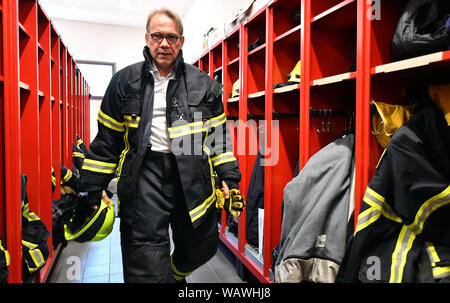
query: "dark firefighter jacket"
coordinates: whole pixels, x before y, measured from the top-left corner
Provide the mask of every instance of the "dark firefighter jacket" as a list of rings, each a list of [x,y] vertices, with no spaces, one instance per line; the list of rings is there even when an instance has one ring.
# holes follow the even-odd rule
[[[232,152],[221,96],[221,85],[196,67],[184,63],[181,50],[173,66],[176,78],[169,81],[166,97],[167,105],[166,117],[169,136],[172,144],[172,152],[176,158],[187,207],[194,227],[201,223],[207,210],[215,203],[214,174],[233,188],[237,188],[241,177],[237,160]],[[148,47],[144,47],[145,61],[128,66],[115,74],[110,82],[102,102],[98,117],[99,132],[92,143],[83,164],[80,179],[81,191],[90,191],[106,188],[117,169],[118,182],[119,214],[124,221],[131,222],[133,214],[135,188],[141,165],[148,146],[151,133],[152,110],[154,94],[154,78],[150,71],[153,63]]]
[[[415,109],[410,120],[395,133],[388,145],[367,188],[359,214],[356,228],[345,255],[338,281],[349,282],[421,282],[420,260],[422,252],[426,250],[432,262],[434,278],[449,272],[450,223],[449,219],[450,211],[450,130],[441,111],[431,101],[425,100]]]

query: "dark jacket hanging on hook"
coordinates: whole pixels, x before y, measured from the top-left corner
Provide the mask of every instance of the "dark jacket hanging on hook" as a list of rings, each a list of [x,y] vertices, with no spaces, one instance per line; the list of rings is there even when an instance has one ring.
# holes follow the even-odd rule
[[[450,251],[442,248],[450,247],[450,224],[448,219],[450,215],[450,130],[441,111],[430,100],[424,100],[414,111],[409,121],[396,132],[390,141],[367,188],[359,213],[355,232],[346,251],[343,264],[339,273],[339,281],[350,282],[418,282],[422,274],[418,272],[422,251],[427,243],[434,244],[436,254],[432,256],[435,260],[438,253],[441,262],[433,261],[433,274],[439,277],[445,267],[450,265]],[[379,264],[378,269],[371,268],[375,263]],[[448,266],[446,273],[450,273]]]

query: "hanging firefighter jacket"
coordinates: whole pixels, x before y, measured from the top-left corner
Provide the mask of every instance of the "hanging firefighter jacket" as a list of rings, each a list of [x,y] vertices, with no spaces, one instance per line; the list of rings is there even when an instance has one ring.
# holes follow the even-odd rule
[[[313,282],[334,282],[340,264],[345,251],[344,245],[349,213],[353,210],[354,204],[353,197],[350,193],[353,185],[354,157],[354,134],[346,131],[311,157],[297,177],[287,184],[284,190],[284,204],[281,237],[277,259],[275,263],[275,283],[308,281]]]
[[[167,125],[173,153],[176,159],[186,204],[192,224],[197,228],[204,219],[206,214],[215,201],[214,175],[217,175],[221,181],[225,181],[230,188],[237,188],[241,177],[238,161],[232,152],[232,145],[227,133],[226,118],[221,100],[221,85],[194,66],[184,63],[181,50],[173,66],[175,78],[169,81],[167,92]],[[145,61],[126,67],[114,75],[104,96],[98,118],[99,132],[90,147],[82,167],[80,179],[80,191],[88,192],[101,190],[107,188],[117,169],[118,180],[117,189],[119,203],[119,214],[121,221],[131,225],[133,215],[138,176],[148,148],[151,132],[154,80],[150,71],[153,63],[148,47],[144,47]]]
[[[262,166],[262,161],[263,157],[259,151],[252,170],[251,177],[248,189],[246,208],[246,228],[247,242],[256,246],[258,246],[258,209],[264,209],[264,166]]]
[[[49,249],[47,244],[47,240],[51,234],[39,217],[34,212],[30,211],[26,189],[27,183],[27,179],[26,175],[21,175],[21,191],[22,199],[21,203],[22,213],[22,251],[23,267],[24,273],[33,273],[43,267],[47,260],[49,255]]]
[[[76,135],[77,144],[76,145],[82,152],[85,156],[86,155],[88,151],[86,146],[83,141],[79,136],[80,135]]]
[[[9,274],[8,266],[9,266],[10,261],[10,257],[8,251],[7,251],[1,238],[0,239],[0,283],[6,283],[6,279],[8,278]]]
[[[431,98],[441,110],[443,112],[448,125],[450,125],[450,84],[438,84],[434,85],[430,85],[429,90],[429,94]]]
[[[450,45],[450,37],[446,29],[446,23],[450,14],[450,1],[446,0],[410,0],[404,10],[401,16],[396,29],[391,46],[391,56],[394,61],[432,53],[442,51],[448,50]]]
[[[337,282],[388,282],[395,283],[420,281],[419,264],[425,248],[428,252],[435,277],[440,278],[445,271],[449,272],[450,258],[449,250],[450,244],[450,164],[450,130],[441,110],[423,93],[422,100],[414,110],[410,120],[394,134],[380,160],[375,173],[367,187],[359,213],[356,229],[347,249]]]
[[[72,152],[73,170],[75,173],[76,171],[78,175],[83,165],[84,160],[86,156],[86,155],[83,151],[83,150],[73,143],[72,144]]]
[[[52,205],[52,214],[53,238],[52,236],[53,243],[53,247],[55,247],[60,243],[66,243],[64,235],[64,224],[68,223],[79,203],[78,184],[78,176],[72,173],[72,171],[64,166],[61,166],[61,198],[58,200],[53,200]]]

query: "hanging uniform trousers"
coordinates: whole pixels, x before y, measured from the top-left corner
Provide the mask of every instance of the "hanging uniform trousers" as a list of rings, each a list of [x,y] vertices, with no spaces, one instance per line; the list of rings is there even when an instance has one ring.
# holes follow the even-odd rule
[[[125,68],[114,75],[105,94],[98,116],[99,132],[92,143],[83,164],[80,180],[81,192],[105,189],[117,169],[118,185],[119,215],[121,219],[122,250],[125,282],[168,282],[182,279],[214,255],[218,241],[215,203],[214,176],[225,182],[231,188],[237,188],[241,177],[236,158],[233,154],[221,98],[221,85],[197,68],[184,63],[181,51],[175,62],[173,69],[176,78],[169,81],[166,96],[166,121],[172,149],[172,154],[153,152],[149,146],[151,131],[154,96],[154,78],[151,72],[153,63],[148,47],[144,47],[145,61]],[[169,240],[167,231],[169,222],[172,226],[175,248],[169,256]]]
[[[419,270],[425,263],[421,262],[423,254],[429,255],[428,262],[432,267],[434,279],[441,278],[450,272],[450,250],[450,224],[448,219],[450,215],[450,130],[441,111],[427,98],[415,109],[409,121],[394,134],[380,160],[376,171],[367,188],[359,214],[356,229],[347,249],[337,280],[341,282],[421,282],[423,273]]]
[[[259,234],[258,227],[258,209],[264,209],[264,167],[262,164],[264,157],[259,151],[252,170],[249,186],[248,189],[246,211],[246,232],[247,242],[254,245],[258,245]]]

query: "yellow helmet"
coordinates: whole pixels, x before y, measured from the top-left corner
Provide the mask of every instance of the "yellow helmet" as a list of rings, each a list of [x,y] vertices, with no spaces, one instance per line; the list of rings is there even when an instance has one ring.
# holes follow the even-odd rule
[[[238,80],[234,82],[232,90],[231,98],[238,97],[239,95],[239,91],[240,87],[239,78]]]
[[[300,83],[301,73],[301,60],[299,60],[293,69],[287,76],[289,80],[288,82],[289,84]]]
[[[64,228],[65,239],[71,241],[69,240],[74,240],[78,242],[88,242],[99,241],[107,237],[112,231],[115,219],[114,204],[108,197],[106,202],[104,198],[102,198],[101,203],[99,209],[90,216],[85,217],[84,220],[85,224],[74,224],[74,226],[70,227],[66,224]],[[70,220],[73,221],[76,215]],[[109,207],[107,202],[109,202]],[[80,219],[84,219],[82,218],[77,218]]]

